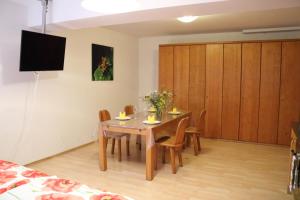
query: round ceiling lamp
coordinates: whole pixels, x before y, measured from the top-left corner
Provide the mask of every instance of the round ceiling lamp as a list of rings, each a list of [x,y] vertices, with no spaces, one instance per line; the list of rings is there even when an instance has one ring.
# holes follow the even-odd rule
[[[194,21],[199,17],[197,16],[184,16],[182,17],[178,17],[177,20],[184,23],[189,23]]]
[[[127,12],[134,11],[138,9],[139,5],[140,4],[136,1],[138,0],[84,0],[81,2],[81,6],[87,10],[101,13],[106,14],[122,13]]]

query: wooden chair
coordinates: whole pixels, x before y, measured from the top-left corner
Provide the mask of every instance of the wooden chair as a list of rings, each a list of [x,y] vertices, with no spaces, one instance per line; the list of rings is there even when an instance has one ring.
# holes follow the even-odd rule
[[[206,110],[202,110],[200,114],[200,119],[196,126],[192,126],[187,128],[185,131],[186,136],[191,135],[193,139],[194,150],[194,154],[197,156],[199,154],[197,153],[201,151],[200,139],[201,138],[199,137],[204,135],[205,126],[205,122]]]
[[[124,108],[124,110],[127,116],[128,115],[134,114],[134,106],[132,105],[126,105]]]
[[[179,164],[181,167],[183,166],[182,159],[181,151],[184,144],[184,139],[185,129],[187,128],[189,121],[189,117],[188,117],[181,119],[181,120],[178,125],[176,132],[176,134],[167,139],[163,139],[163,141],[158,141],[157,145],[162,147],[162,160],[164,164],[165,162],[165,149],[168,148],[170,149],[170,156],[171,160],[172,172],[174,175],[176,172],[176,163],[175,158],[176,154],[178,155],[179,163]],[[155,161],[155,166],[157,162],[158,161]]]
[[[122,160],[121,143],[121,138],[124,136],[126,136],[126,146],[127,156],[131,155],[130,154],[129,149],[129,138],[130,138],[128,134],[122,133],[110,133],[108,132],[106,136],[107,138],[111,138],[112,140],[111,154],[114,154],[115,144],[115,140],[119,141],[118,142],[118,160],[120,161]],[[110,113],[106,110],[100,110],[99,113],[99,119],[101,122],[109,120],[111,120],[111,118]],[[107,147],[107,142],[106,145]]]
[[[134,114],[134,106],[132,105],[126,105],[124,108],[124,110],[127,116],[128,115]],[[139,150],[141,150],[141,135],[137,135],[136,138],[136,143],[138,146]]]

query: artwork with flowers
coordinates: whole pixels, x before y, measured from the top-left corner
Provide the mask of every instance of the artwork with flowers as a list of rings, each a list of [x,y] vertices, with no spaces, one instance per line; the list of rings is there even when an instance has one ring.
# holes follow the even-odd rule
[[[104,46],[102,45],[92,44],[92,80],[95,81],[100,81],[113,80],[113,47]]]

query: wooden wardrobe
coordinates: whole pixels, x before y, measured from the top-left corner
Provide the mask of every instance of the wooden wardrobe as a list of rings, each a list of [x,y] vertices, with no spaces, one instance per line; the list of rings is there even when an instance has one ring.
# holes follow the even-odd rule
[[[205,137],[212,138],[219,138],[263,143],[288,145],[290,141],[290,131],[291,123],[298,120],[300,115],[300,40],[280,40],[276,41],[248,41],[194,44],[183,44],[159,45],[159,89],[172,91],[174,95],[174,105],[180,109],[193,111],[191,123],[195,125],[199,119],[200,112],[204,107],[207,111]]]

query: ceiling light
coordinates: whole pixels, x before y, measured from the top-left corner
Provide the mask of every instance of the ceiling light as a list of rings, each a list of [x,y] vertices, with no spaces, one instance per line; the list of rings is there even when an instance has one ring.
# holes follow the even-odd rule
[[[83,0],[81,4],[84,8],[90,11],[99,12],[99,13],[108,14],[121,13],[128,12],[136,10],[139,6],[137,0]]]
[[[178,17],[177,20],[184,23],[188,23],[192,22],[198,18],[198,16],[185,16],[181,17]]]

